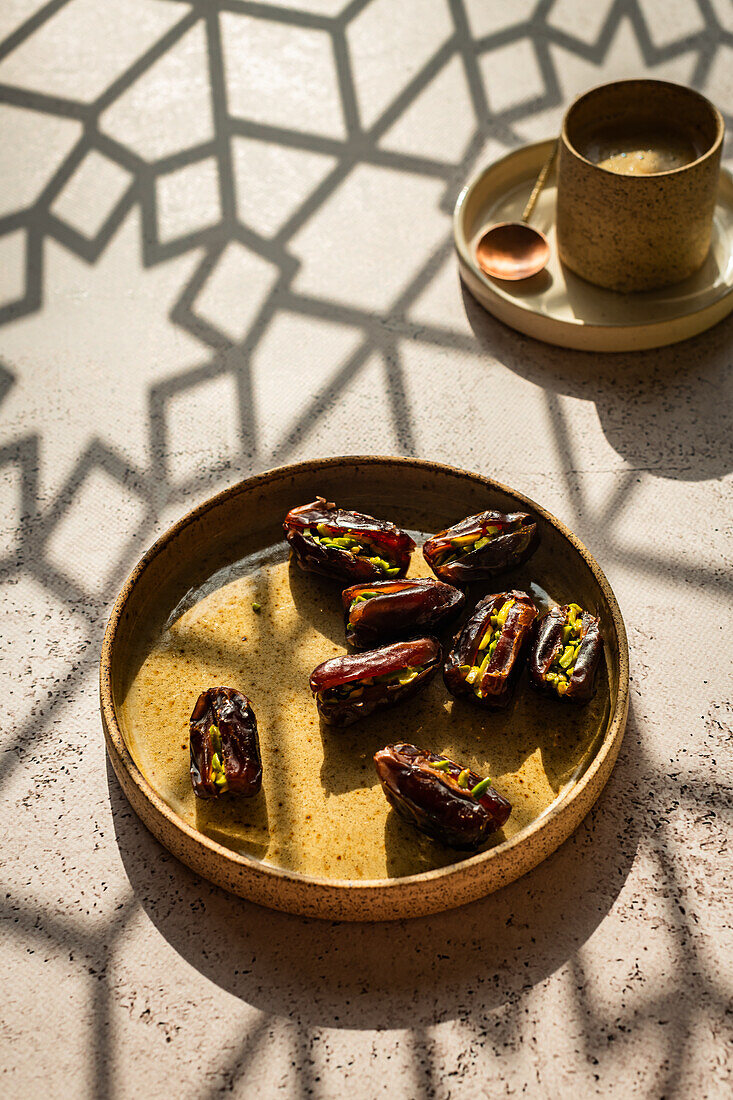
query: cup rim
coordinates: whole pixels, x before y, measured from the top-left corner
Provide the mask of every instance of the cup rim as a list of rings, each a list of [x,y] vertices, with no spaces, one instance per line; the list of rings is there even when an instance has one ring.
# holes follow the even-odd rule
[[[644,78],[635,78],[608,82],[589,89],[580,95],[570,104],[563,117],[560,136],[561,141],[576,158],[593,169],[618,179],[642,181],[662,177],[671,177],[689,170],[714,155],[722,146],[725,130],[724,118],[718,108],[705,96],[694,88],[673,82]],[[716,137],[706,151],[694,160],[673,169],[640,175],[623,175],[601,166],[581,154],[569,137],[567,128],[569,119],[574,111],[584,100],[606,89],[618,87],[624,85],[639,85],[672,88],[696,98],[709,110],[716,124]]]

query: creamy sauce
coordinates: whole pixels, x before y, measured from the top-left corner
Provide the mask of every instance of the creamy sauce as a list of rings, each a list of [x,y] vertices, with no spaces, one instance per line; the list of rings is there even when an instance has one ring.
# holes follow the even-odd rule
[[[613,130],[601,131],[587,139],[582,153],[592,162],[612,172],[628,175],[645,175],[669,172],[684,166],[698,158],[700,151],[687,135],[672,130],[656,129]]]

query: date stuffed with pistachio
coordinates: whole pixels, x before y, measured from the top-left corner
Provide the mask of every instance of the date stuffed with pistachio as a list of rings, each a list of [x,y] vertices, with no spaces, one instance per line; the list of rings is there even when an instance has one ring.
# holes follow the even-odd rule
[[[511,813],[512,805],[492,787],[491,781],[443,756],[422,750],[411,744],[397,743],[378,751],[374,757],[375,766],[386,798],[401,817],[427,835],[457,849],[474,851],[490,835],[503,827]]]
[[[247,797],[257,794],[261,788],[262,769],[256,718],[248,698],[234,689],[225,686],[206,689],[199,697],[190,718],[190,771],[194,792],[199,797],[205,799],[217,798],[225,793]]]
[[[464,585],[477,580],[486,580],[501,572],[517,567],[529,558],[536,548],[539,538],[537,524],[531,515],[522,512],[504,513],[496,511],[487,511],[466,518],[453,526],[430,537],[423,546],[423,555],[436,576],[446,583]]]
[[[391,523],[361,513],[343,510],[319,497],[316,501],[293,509],[287,515],[283,525],[288,542],[301,568],[330,577],[350,580],[354,582],[401,577],[406,573],[415,543],[411,537]]]
[[[523,657],[538,610],[531,599],[524,591],[512,590],[488,596],[481,600],[457,637],[446,659],[443,675],[447,689],[455,696],[462,697],[487,708],[503,707],[508,704],[523,662]]]
[[[342,592],[347,642],[359,648],[369,648],[388,640],[411,634],[421,630],[435,631],[459,614],[465,601],[465,595],[454,587],[429,578],[383,581],[351,586]]]
[[[603,651],[603,645],[599,619],[584,610],[576,603],[553,607],[539,623],[529,662],[530,680],[537,688],[551,693],[564,700],[580,703],[587,702],[594,695],[596,674]]]
[[[311,674],[310,687],[315,696],[319,713],[326,723],[345,727],[381,708],[392,706],[413,695],[427,685],[439,668],[441,657],[441,646],[434,638],[425,637],[396,643],[363,653],[332,658],[319,665]]]

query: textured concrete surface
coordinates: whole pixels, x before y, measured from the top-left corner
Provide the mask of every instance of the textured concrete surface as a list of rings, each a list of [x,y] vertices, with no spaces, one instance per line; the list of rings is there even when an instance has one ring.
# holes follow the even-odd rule
[[[732,1075],[725,1015],[731,999],[730,814],[730,371],[733,322],[676,348],[622,357],[576,354],[536,344],[497,324],[461,291],[451,251],[449,214],[461,182],[479,162],[525,140],[551,135],[574,93],[610,78],[648,73],[695,84],[733,114],[733,11],[729,0],[418,0],[281,0],[275,2],[136,0],[5,0],[0,7],[0,116],[4,166],[0,196],[0,405],[2,608],[2,1046],[3,1089],[8,1097],[268,1096],[730,1096]],[[605,568],[626,616],[632,650],[632,707],[625,747],[607,790],[578,833],[538,870],[497,895],[452,914],[390,926],[335,926],[265,912],[208,887],[161,849],[132,815],[106,762],[97,708],[96,662],[107,611],[122,580],[143,549],[191,504],[243,475],[301,457],[387,451],[431,457],[491,474],[536,498],[575,528]]]

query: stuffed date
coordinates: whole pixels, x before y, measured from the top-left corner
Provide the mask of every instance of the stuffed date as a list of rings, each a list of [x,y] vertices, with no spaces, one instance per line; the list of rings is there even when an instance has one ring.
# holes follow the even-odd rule
[[[430,537],[423,546],[423,556],[438,578],[446,583],[464,585],[476,580],[486,580],[501,572],[517,567],[529,558],[536,548],[539,539],[537,525],[532,516],[524,512],[504,513],[496,511],[487,511],[466,518],[453,526]]]
[[[570,604],[553,607],[539,623],[529,662],[530,679],[535,686],[562,699],[579,703],[587,702],[594,695],[596,674],[603,651],[603,645],[599,619],[582,609],[578,604]]]
[[[206,689],[199,697],[190,718],[190,771],[194,794],[203,799],[217,798],[225,793],[247,797],[257,794],[261,788],[262,769],[256,718],[248,698],[234,689],[225,686]]]
[[[511,814],[512,805],[492,787],[491,781],[441,755],[422,750],[411,744],[397,743],[375,753],[374,762],[385,796],[399,815],[422,832],[456,849],[473,850],[479,847],[489,835],[502,828]]]
[[[390,522],[377,519],[368,515],[341,509],[319,496],[316,501],[290,510],[283,524],[288,542],[302,570],[319,573],[329,577],[347,579],[355,582],[400,577],[406,573],[415,543],[413,539]]]
[[[363,653],[332,658],[319,665],[311,674],[310,687],[316,698],[319,714],[326,723],[345,727],[381,708],[392,706],[413,695],[427,684],[437,671],[441,660],[441,647],[434,638],[425,637],[396,643]]]
[[[369,648],[387,640],[415,633],[420,630],[436,630],[458,615],[465,601],[465,595],[454,587],[433,579],[420,578],[408,580],[381,581],[351,586],[342,592],[347,642],[359,648]]]
[[[504,707],[508,704],[522,665],[523,657],[537,613],[534,603],[525,592],[514,590],[487,596],[481,600],[457,637],[446,659],[443,675],[446,687],[455,696],[462,697],[488,708]]]

